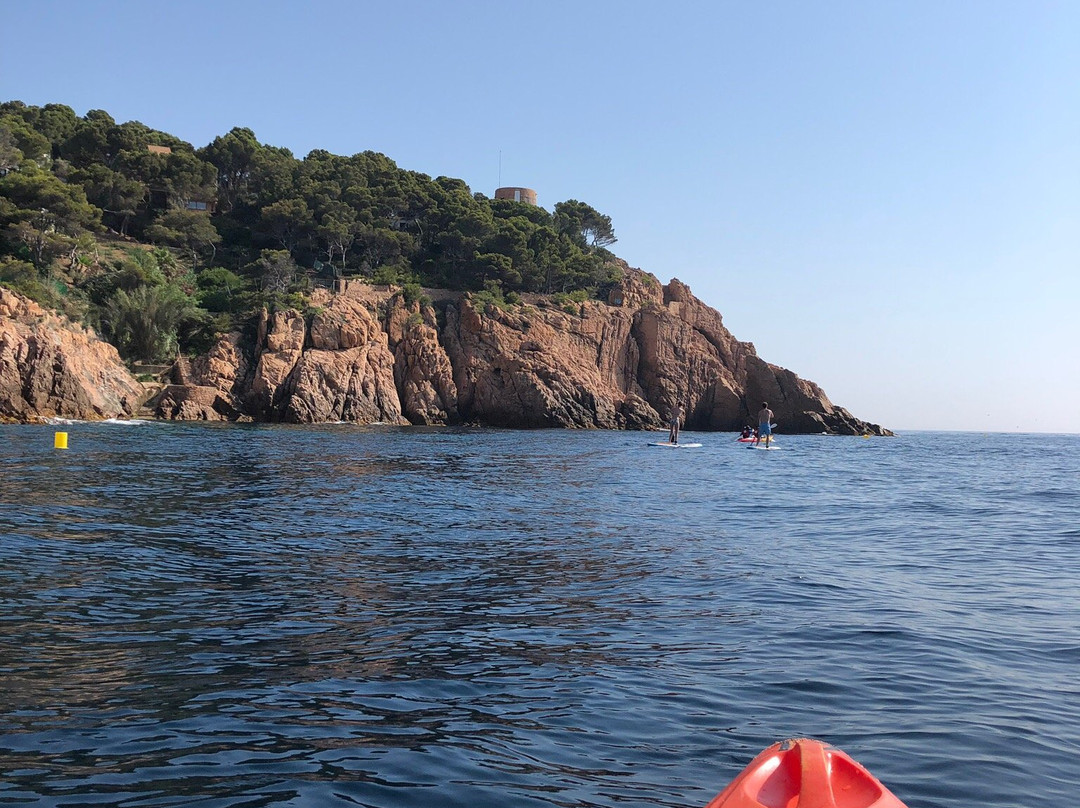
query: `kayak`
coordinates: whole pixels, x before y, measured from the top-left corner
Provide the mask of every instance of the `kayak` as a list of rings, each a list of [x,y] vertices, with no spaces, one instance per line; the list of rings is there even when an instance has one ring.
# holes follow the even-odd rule
[[[809,739],[791,739],[771,746],[758,755],[706,808],[907,808],[904,804],[862,766],[843,752],[820,741]]]

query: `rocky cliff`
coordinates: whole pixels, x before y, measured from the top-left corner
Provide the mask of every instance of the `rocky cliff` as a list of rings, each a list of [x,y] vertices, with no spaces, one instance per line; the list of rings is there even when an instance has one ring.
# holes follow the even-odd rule
[[[130,416],[142,401],[143,389],[122,363],[116,349],[88,330],[40,307],[36,303],[0,287],[0,421],[24,421],[53,417],[91,420]]]
[[[736,430],[751,422],[762,401],[768,401],[783,432],[889,435],[834,405],[817,385],[757,357],[753,344],[737,341],[724,326],[720,314],[702,303],[679,280],[662,287],[651,275],[626,267],[623,281],[606,302],[556,303],[542,296],[528,296],[522,304],[501,307],[475,300],[468,295],[429,290],[430,299],[408,302],[400,292],[353,284],[340,294],[318,293],[310,321],[297,311],[263,312],[254,345],[245,345],[239,334],[228,335],[206,356],[176,364],[173,381],[158,401],[157,416],[171,419],[254,420],[306,423],[330,421],[430,424],[477,423],[513,427],[658,428],[677,402],[687,411],[687,429]]]

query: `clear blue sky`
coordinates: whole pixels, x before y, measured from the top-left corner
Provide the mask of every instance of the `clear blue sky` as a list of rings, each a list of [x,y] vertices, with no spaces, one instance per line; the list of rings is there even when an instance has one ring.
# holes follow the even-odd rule
[[[707,2],[434,2],[273,2],[37,1],[5,4],[0,99],[106,110],[119,121],[138,120],[201,146],[235,126],[251,127],[262,142],[287,147],[301,157],[315,147],[342,154],[376,149],[407,169],[462,178],[475,190],[491,194],[501,184],[533,187],[545,208],[575,197],[611,216],[619,238],[614,252],[665,281],[676,276],[721,313],[736,337],[755,343],[760,356],[821,384],[834,402],[893,429],[1080,432],[1080,6],[1072,0],[885,0],[833,2],[714,0]]]

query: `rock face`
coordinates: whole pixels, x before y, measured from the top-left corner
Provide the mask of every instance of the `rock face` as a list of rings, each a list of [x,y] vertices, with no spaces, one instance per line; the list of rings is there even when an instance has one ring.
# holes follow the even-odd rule
[[[429,424],[478,423],[512,427],[659,428],[677,403],[684,408],[687,429],[733,431],[753,422],[762,401],[768,401],[783,432],[850,434],[891,434],[833,405],[819,386],[759,358],[752,344],[737,341],[724,326],[720,314],[702,303],[679,280],[662,287],[651,275],[624,266],[624,278],[606,303],[557,304],[544,296],[528,296],[523,304],[500,308],[460,294],[429,290],[437,303],[407,302],[402,294],[355,284],[334,297],[321,291],[312,302],[320,308],[308,323],[298,311],[263,312],[254,346],[243,346],[239,335],[226,336],[207,356],[178,365],[157,413],[164,418],[235,418],[302,423],[333,421]]]
[[[97,337],[93,332],[43,309],[34,302],[4,288],[0,288],[0,420],[29,421],[51,417],[93,420],[131,416],[141,403],[143,388],[123,365],[115,348]]]

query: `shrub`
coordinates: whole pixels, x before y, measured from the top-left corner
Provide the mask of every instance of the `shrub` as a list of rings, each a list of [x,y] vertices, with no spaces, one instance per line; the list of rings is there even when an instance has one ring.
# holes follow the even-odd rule
[[[490,306],[498,307],[504,302],[501,300],[497,300],[491,292],[486,291],[477,291],[469,293],[469,298],[474,304],[480,304],[475,307],[485,310]]]
[[[31,263],[10,257],[0,257],[0,284],[36,302],[41,306],[59,311],[74,321],[82,320],[87,315],[87,301],[79,290],[70,290],[62,281],[43,277]]]
[[[376,268],[372,273],[371,282],[378,285],[400,285],[404,286],[413,285],[419,288],[416,277],[407,263],[399,262],[399,263],[383,265]]]
[[[174,355],[178,347],[177,330],[182,321],[190,316],[192,307],[190,299],[171,286],[144,286],[129,292],[119,288],[101,311],[102,326],[110,340],[124,357],[151,363]]]

